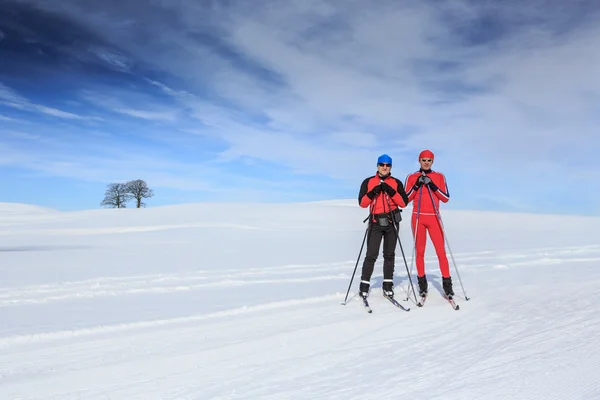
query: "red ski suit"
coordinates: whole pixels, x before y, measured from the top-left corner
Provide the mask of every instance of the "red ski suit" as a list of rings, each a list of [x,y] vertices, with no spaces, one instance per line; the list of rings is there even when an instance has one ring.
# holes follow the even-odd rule
[[[449,266],[445,250],[445,246],[443,233],[441,222],[438,218],[440,200],[444,203],[448,202],[450,197],[445,178],[443,174],[432,170],[420,170],[408,175],[405,182],[405,187],[407,190],[408,200],[413,202],[413,210],[411,223],[413,235],[415,241],[416,263],[418,276],[425,276],[425,271],[424,258],[426,243],[426,233],[428,232],[435,249],[439,262],[440,270],[444,278],[450,277]],[[434,185],[421,185],[418,189],[415,185],[419,177],[424,174],[430,178]]]

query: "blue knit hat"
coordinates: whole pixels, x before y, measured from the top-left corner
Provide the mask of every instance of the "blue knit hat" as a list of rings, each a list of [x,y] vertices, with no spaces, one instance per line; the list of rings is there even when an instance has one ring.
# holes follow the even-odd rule
[[[385,154],[384,154],[380,156],[377,161],[378,165],[380,163],[386,163],[392,165],[392,159],[389,155]]]

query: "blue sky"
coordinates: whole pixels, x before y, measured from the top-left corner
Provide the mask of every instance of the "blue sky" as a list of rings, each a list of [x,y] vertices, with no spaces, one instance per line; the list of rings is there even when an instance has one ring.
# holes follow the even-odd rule
[[[0,201],[27,203],[67,210],[99,208],[107,184],[143,178],[156,193],[147,206],[206,201],[305,201],[356,198],[361,181],[375,172],[376,158],[386,152],[394,159],[393,174],[401,179],[418,168],[417,154],[426,147],[437,155],[433,168],[446,174],[452,199],[446,208],[600,215],[599,169],[594,159],[600,148],[600,24],[600,7],[591,1],[499,1],[287,1],[234,2],[226,1],[74,1],[21,0],[0,2]]]

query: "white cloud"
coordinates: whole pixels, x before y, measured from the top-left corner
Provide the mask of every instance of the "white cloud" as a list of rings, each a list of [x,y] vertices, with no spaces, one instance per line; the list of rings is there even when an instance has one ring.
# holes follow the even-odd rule
[[[54,176],[73,178],[91,182],[110,182],[128,180],[133,176],[143,176],[145,180],[157,186],[190,191],[205,190],[209,187],[209,182],[200,177],[217,175],[214,170],[197,165],[163,159],[159,156],[141,155],[134,149],[122,144],[118,146],[108,143],[100,144],[96,141],[82,140],[76,143],[66,143],[58,138],[41,138],[44,146],[33,146],[29,143],[12,142],[0,144],[0,164],[23,168]],[[10,132],[12,138],[33,140],[35,135],[27,132]]]
[[[34,105],[31,107],[45,114],[61,118],[70,119],[79,119],[77,120],[89,119],[89,117],[85,117],[53,108],[40,105]]]
[[[164,83],[149,79],[145,79],[147,82],[158,87],[159,88],[165,93],[174,97],[181,98],[195,99],[197,97],[192,94],[188,92],[181,90],[175,90],[165,84]]]
[[[171,111],[166,111],[156,112],[126,108],[113,108],[112,111],[126,115],[138,118],[150,120],[167,121],[171,121],[175,120],[175,112]]]
[[[361,161],[365,151],[360,149],[340,146],[339,138],[320,138],[318,143],[311,139],[280,131],[271,131],[243,124],[233,123],[228,119],[218,120],[213,119],[210,124],[220,127],[208,129],[204,131],[229,143],[229,149],[221,153],[219,159],[229,162],[249,157],[288,167],[295,173],[302,174],[316,174],[341,179],[345,179],[353,175],[362,173],[365,169]],[[357,160],[351,163],[347,160]],[[370,166],[374,165],[371,161]]]
[[[365,132],[347,131],[338,131],[326,136],[326,137],[333,142],[341,145],[345,145],[357,148],[374,148],[378,145],[378,141],[376,135],[369,133]]]
[[[95,117],[80,116],[76,114],[53,108],[31,102],[26,98],[22,96],[7,86],[0,82],[0,103],[13,108],[32,112],[36,112],[64,119],[70,119],[83,120],[98,119]]]
[[[3,133],[9,137],[26,140],[36,140],[40,138],[42,136],[22,131],[9,130],[3,131]]]
[[[261,9],[250,18],[239,15],[231,22],[230,41],[247,56],[266,66],[286,81],[286,89],[280,94],[298,98],[299,107],[309,107],[313,116],[321,116],[336,126],[344,115],[352,115],[359,123],[374,124],[380,131],[397,129],[406,123],[420,127],[421,133],[398,140],[414,152],[428,142],[430,147],[451,148],[459,155],[469,150],[500,160],[525,158],[535,149],[537,160],[548,160],[574,136],[589,137],[589,130],[596,126],[597,117],[584,113],[583,93],[600,90],[600,81],[595,70],[600,53],[593,39],[599,34],[596,26],[592,32],[585,31],[556,43],[549,32],[537,32],[535,43],[522,44],[521,37],[509,37],[497,52],[473,50],[472,60],[466,63],[461,59],[470,49],[440,47],[436,42],[447,29],[434,19],[432,10],[426,7],[407,10],[392,7],[386,10],[375,7],[365,13],[359,12],[345,20],[347,35],[332,45],[333,36],[325,32],[312,41],[305,41],[306,29],[303,18],[297,25],[286,19],[292,5]],[[482,92],[461,94],[462,100],[445,104],[433,105],[448,94],[422,86],[424,81],[443,82],[482,86]],[[458,70],[439,70],[427,77],[409,67],[414,59],[462,63],[464,67]],[[572,121],[587,121],[587,129],[571,133]],[[591,143],[598,148],[598,141]]]
[[[7,86],[0,82],[0,98],[8,103],[17,104],[29,103],[27,99],[17,93],[13,90]]]
[[[131,62],[128,58],[109,49],[104,48],[100,47],[93,47],[88,50],[98,57],[98,58],[111,68],[120,71],[125,72],[129,72],[131,68]]]
[[[600,92],[600,83],[595,69],[600,53],[594,41],[599,27],[593,26],[559,38],[544,25],[521,30],[518,36],[508,35],[493,47],[451,46],[447,36],[453,27],[443,24],[436,8],[425,5],[404,6],[394,2],[383,2],[363,7],[356,1],[352,9],[331,0],[314,9],[308,4],[268,2],[251,8],[228,9],[214,15],[226,42],[248,60],[263,68],[282,84],[265,82],[190,40],[181,40],[171,54],[192,55],[186,63],[206,62],[219,67],[219,72],[210,70],[206,78],[220,95],[250,112],[263,113],[269,118],[268,129],[253,134],[268,140],[269,153],[235,135],[223,135],[233,146],[227,154],[271,159],[268,154],[288,151],[292,144],[308,158],[327,151],[334,157],[336,150],[305,139],[326,137],[333,129],[339,134],[363,128],[373,132],[367,143],[374,145],[373,135],[382,148],[411,154],[425,147],[443,149],[455,165],[471,166],[463,154],[477,154],[502,167],[507,161],[528,163],[534,151],[536,162],[553,160],[557,151],[575,147],[583,140],[598,150],[598,140],[589,141],[590,131],[596,129],[597,121],[584,94]],[[490,9],[470,6],[463,2],[450,2],[445,6],[467,22]],[[153,55],[152,60],[174,73],[184,72],[192,84],[199,77],[195,72],[182,68],[180,57],[158,59]],[[177,38],[192,27],[195,13],[189,9],[189,25],[167,32],[169,38]],[[357,142],[357,148],[346,156],[370,157],[372,153]],[[455,63],[459,68],[430,68],[437,63]],[[321,163],[303,163],[303,168],[322,170]],[[478,91],[463,91],[464,86],[480,87]],[[520,9],[520,17],[534,8]],[[241,124],[245,121],[232,116],[233,122]],[[406,125],[415,128],[404,134]]]
[[[126,105],[134,100],[121,100],[114,96],[88,91],[84,91],[81,96],[85,100],[90,103],[115,113],[146,120],[163,121],[172,122],[177,118],[178,111],[172,108],[163,106],[157,106],[150,104],[144,104],[144,108],[132,108]],[[136,94],[136,104],[143,103],[147,103],[150,99],[140,94]],[[126,97],[132,97],[130,95]]]

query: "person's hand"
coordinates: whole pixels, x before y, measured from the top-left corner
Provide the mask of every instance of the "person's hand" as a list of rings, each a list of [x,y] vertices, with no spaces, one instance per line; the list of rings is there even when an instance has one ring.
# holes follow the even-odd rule
[[[416,181],[418,182],[422,185],[427,185],[431,184],[432,181],[431,180],[428,176],[420,176],[418,180]]]
[[[396,190],[393,189],[390,185],[385,182],[382,182],[380,186],[381,186],[382,190],[386,193],[391,197],[392,197],[396,194]]]
[[[435,183],[427,176],[423,175],[424,176],[419,177],[418,182],[420,181],[422,185],[424,185],[428,186],[431,190],[435,192],[436,191],[439,189]]]
[[[381,190],[382,190],[381,185],[376,185],[372,190],[367,193],[367,195],[369,198],[369,199],[373,200],[373,199],[376,195],[380,194]]]

